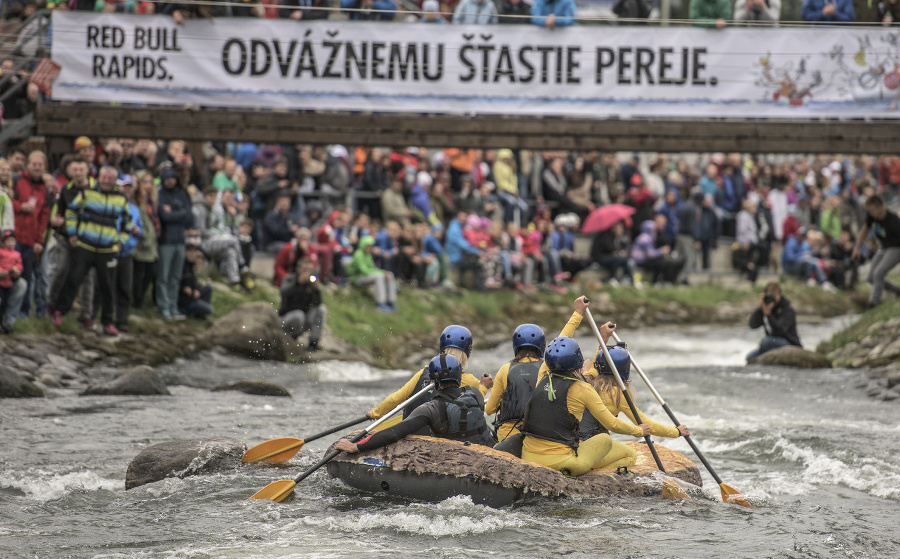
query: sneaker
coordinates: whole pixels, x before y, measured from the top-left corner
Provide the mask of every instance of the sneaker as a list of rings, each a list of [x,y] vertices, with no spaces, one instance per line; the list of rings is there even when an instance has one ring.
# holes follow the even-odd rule
[[[619,282],[615,277],[611,277],[607,282],[607,284],[611,287],[619,287],[620,283]]]
[[[569,279],[572,275],[568,272],[560,272],[554,275],[554,280],[557,282],[563,281]]]
[[[164,322],[171,322],[172,320],[172,316],[170,313],[166,312],[162,312],[162,318]]]
[[[390,313],[393,311],[392,310],[388,305],[384,304],[379,304],[375,306],[381,311],[385,313]]]
[[[810,277],[807,281],[807,286],[812,287],[816,286],[817,284],[815,279],[811,278]]]
[[[103,325],[103,331],[104,335],[113,337],[118,336],[119,332],[117,328],[113,324]]]
[[[308,345],[308,350],[312,352],[313,351],[318,351],[319,349],[318,341],[310,341]]]
[[[173,321],[182,321],[186,320],[187,316],[181,313],[176,313],[171,316],[171,317]]]
[[[52,314],[52,321],[55,326],[60,326],[62,325],[63,313],[60,311],[54,311]]]
[[[87,330],[93,331],[96,327],[94,322],[91,317],[84,317],[80,319],[82,327]]]
[[[559,285],[554,284],[550,284],[550,288],[554,291],[561,294],[566,294],[567,290],[563,287]]]
[[[830,292],[834,292],[836,289],[834,285],[828,281],[825,281],[821,286],[824,291]]]
[[[252,273],[248,271],[242,274],[241,281],[243,286],[247,291],[251,291],[255,289],[255,281],[254,277]]]
[[[396,303],[391,302],[393,303],[389,303],[388,306],[392,312],[396,312],[398,309]]]
[[[128,333],[129,331],[129,326],[127,325],[121,325],[116,327],[120,333]]]

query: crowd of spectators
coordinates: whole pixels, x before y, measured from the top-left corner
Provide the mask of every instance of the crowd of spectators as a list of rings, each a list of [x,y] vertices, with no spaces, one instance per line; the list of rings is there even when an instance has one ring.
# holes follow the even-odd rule
[[[10,330],[19,316],[50,316],[57,325],[78,301],[80,323],[91,330],[98,312],[106,335],[128,330],[129,309],[155,307],[165,321],[212,314],[212,290],[198,281],[197,269],[208,263],[237,292],[255,289],[250,263],[259,250],[273,255],[273,281],[292,302],[281,305],[284,317],[297,310],[285,324],[289,332],[321,334],[320,288],[373,287],[378,310],[395,311],[397,288],[466,285],[477,289],[564,290],[588,266],[600,271],[612,283],[686,284],[694,270],[711,268],[711,253],[723,239],[733,240],[731,263],[753,283],[761,270],[777,271],[828,289],[854,287],[857,267],[875,252],[861,235],[871,231],[863,204],[877,194],[892,204],[900,188],[900,157],[798,157],[787,161],[735,154],[642,160],[638,155],[621,158],[612,153],[410,148],[405,149],[240,143],[214,144],[80,137],[52,168],[44,152],[11,148],[0,161],[0,295],[4,330]],[[590,242],[590,251],[575,248],[579,236]]]
[[[191,18],[242,17],[303,20],[346,19],[357,21],[417,21],[426,23],[481,24],[532,24],[550,28],[571,26],[577,22],[575,0],[410,0],[406,2],[398,0],[249,0],[242,2],[159,2],[152,0],[12,0],[5,5],[6,18],[25,18],[37,9],[73,10],[112,13],[171,15],[178,25]],[[736,24],[777,24],[782,18],[782,0],[689,0],[688,17],[696,26],[721,28]],[[825,24],[837,24],[853,22],[890,25],[900,21],[900,0],[802,0],[799,11],[802,21]],[[650,0],[615,0],[611,7],[612,14],[626,23],[634,24],[651,17],[654,3]]]

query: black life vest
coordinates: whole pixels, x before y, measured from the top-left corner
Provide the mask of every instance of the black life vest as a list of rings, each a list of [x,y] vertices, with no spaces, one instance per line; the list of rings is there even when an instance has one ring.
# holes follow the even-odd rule
[[[492,447],[496,443],[488,426],[484,413],[484,401],[480,394],[467,387],[457,389],[445,390],[437,393],[432,399],[437,407],[440,419],[438,426],[432,426],[432,430],[436,436],[444,438]]]
[[[500,408],[496,416],[495,424],[499,425],[509,421],[521,421],[525,414],[526,406],[535,388],[539,371],[543,361],[537,360],[532,362],[520,362],[511,364],[508,370],[506,387],[502,395]]]
[[[579,432],[579,438],[582,440],[586,440],[596,435],[600,434],[609,433],[609,431],[592,415],[588,409],[585,409],[580,423]]]
[[[402,418],[406,419],[416,408],[432,399],[434,395],[433,391],[429,391],[414,400],[403,408]],[[427,368],[423,368],[420,372],[420,377],[413,390],[413,394],[420,392],[422,390],[432,382],[427,372]]]
[[[566,445],[577,451],[579,444],[579,420],[569,412],[567,405],[567,395],[570,388],[578,379],[548,373],[537,385],[527,405],[522,427],[520,431],[530,436]],[[552,376],[555,399],[551,401],[549,397],[549,388]]]

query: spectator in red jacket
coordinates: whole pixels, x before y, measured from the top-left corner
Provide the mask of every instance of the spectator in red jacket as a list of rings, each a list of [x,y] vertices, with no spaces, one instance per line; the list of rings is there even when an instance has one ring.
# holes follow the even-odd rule
[[[13,202],[15,221],[16,250],[21,254],[24,269],[22,275],[28,285],[25,299],[21,308],[22,315],[27,316],[31,309],[31,300],[34,296],[36,316],[40,317],[47,315],[46,288],[44,278],[38,266],[39,260],[44,247],[42,242],[48,225],[50,210],[48,203],[48,187],[53,181],[52,176],[46,172],[47,158],[43,152],[33,151],[28,157],[25,172],[14,185]]]
[[[288,275],[296,271],[296,263],[304,258],[309,259],[315,264],[318,265],[318,246],[310,242],[312,234],[310,230],[306,228],[301,228],[296,231],[294,240],[284,245],[277,255],[274,262],[274,270],[273,285],[279,287],[283,279]]]

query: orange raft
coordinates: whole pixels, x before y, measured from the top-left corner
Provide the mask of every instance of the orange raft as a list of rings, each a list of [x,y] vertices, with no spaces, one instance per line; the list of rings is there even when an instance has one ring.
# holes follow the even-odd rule
[[[658,470],[647,446],[641,443],[625,442],[637,451],[637,461],[624,475],[608,470],[593,470],[577,478],[571,478],[544,466],[522,460],[510,454],[487,447],[425,436],[410,436],[382,448],[355,454],[343,453],[327,464],[328,474],[359,490],[425,501],[437,502],[458,495],[468,495],[476,503],[500,508],[522,500],[540,497],[599,497],[619,495],[659,495],[661,490]],[[659,445],[654,445],[668,475],[698,486],[702,484],[700,473],[696,465],[681,453]]]

